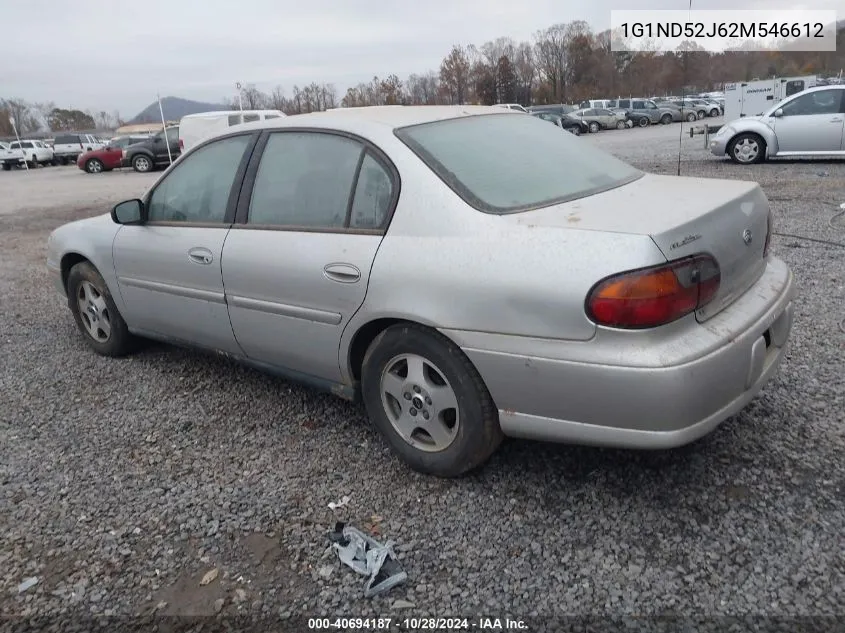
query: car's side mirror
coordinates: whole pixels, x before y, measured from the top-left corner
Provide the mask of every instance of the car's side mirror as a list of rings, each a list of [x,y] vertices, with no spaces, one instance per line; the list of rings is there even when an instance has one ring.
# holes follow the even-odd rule
[[[112,219],[115,223],[123,225],[132,225],[143,224],[146,220],[146,210],[143,203],[140,199],[131,199],[118,204],[112,209],[111,214]]]
[[[783,116],[783,112],[782,108],[778,108],[773,112],[773,116],[777,118],[779,118]]]

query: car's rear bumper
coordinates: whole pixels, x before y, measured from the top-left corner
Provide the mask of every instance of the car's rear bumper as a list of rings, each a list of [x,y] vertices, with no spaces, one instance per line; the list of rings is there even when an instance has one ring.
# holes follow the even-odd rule
[[[471,345],[485,339],[467,332],[444,332],[457,339],[482,376],[498,408],[501,426],[506,435],[550,441],[644,449],[668,448],[686,444],[706,434],[748,404],[775,373],[782,358],[793,321],[794,279],[786,264],[772,258],[760,280],[730,306],[701,325],[691,316],[686,324],[678,324],[666,338],[655,331],[644,340],[623,347],[612,337],[575,344],[547,343],[548,357],[540,355],[541,344],[513,341],[496,349],[481,349]],[[531,355],[514,353],[519,344],[530,348]],[[558,351],[563,349],[570,350],[570,359]],[[706,350],[691,357],[690,350]]]

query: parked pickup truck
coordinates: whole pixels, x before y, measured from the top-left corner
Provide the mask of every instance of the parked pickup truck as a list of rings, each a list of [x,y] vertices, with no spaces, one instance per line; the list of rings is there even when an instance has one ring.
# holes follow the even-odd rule
[[[30,167],[36,167],[39,165],[46,165],[55,164],[53,150],[45,146],[42,141],[36,140],[24,140],[20,141],[15,141],[9,144],[9,149],[0,150],[0,160],[3,170],[9,171],[14,166],[22,166],[25,162]]]
[[[57,135],[54,140],[54,152],[57,159],[61,165],[76,162],[80,154],[91,151],[104,148],[104,143],[100,142],[95,136],[89,134],[71,133]]]

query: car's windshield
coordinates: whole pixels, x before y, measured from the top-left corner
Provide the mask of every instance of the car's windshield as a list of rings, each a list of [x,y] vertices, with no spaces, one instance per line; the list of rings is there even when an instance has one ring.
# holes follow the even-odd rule
[[[469,204],[481,211],[500,214],[533,209],[583,197],[621,186],[642,176],[642,172],[572,135],[549,134],[546,126],[534,117],[521,117],[507,114],[462,117],[400,128],[395,133],[404,142],[449,186]]]

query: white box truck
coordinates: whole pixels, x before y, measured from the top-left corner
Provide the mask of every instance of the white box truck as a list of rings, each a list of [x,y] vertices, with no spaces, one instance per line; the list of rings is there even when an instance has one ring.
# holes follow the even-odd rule
[[[182,118],[179,125],[179,144],[183,153],[204,139],[223,133],[231,126],[262,120],[285,117],[284,113],[278,110],[237,110],[235,111],[213,111],[188,115]]]
[[[742,117],[759,115],[772,106],[787,97],[817,85],[818,78],[814,76],[800,76],[730,83],[725,85],[724,94],[725,103],[724,108],[724,117],[726,122],[738,119]]]

